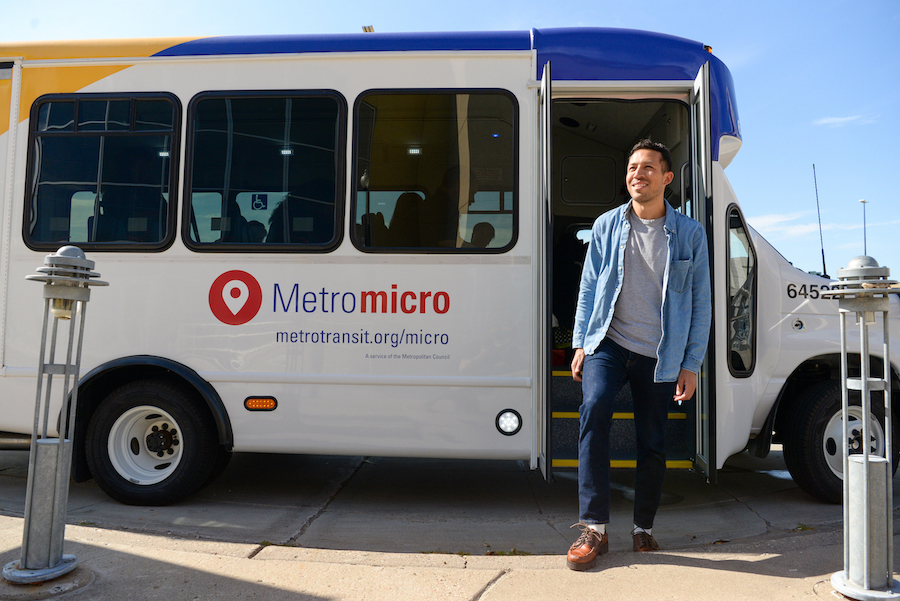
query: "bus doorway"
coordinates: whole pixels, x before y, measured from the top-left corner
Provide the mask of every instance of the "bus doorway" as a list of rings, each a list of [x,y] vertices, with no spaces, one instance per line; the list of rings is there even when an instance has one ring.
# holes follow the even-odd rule
[[[576,468],[582,384],[573,381],[569,367],[572,358],[571,339],[581,271],[592,224],[598,216],[629,201],[624,179],[629,151],[638,140],[646,138],[666,144],[672,154],[675,177],[666,190],[667,201],[675,209],[691,214],[690,165],[691,150],[690,119],[686,95],[684,101],[665,99],[622,100],[618,99],[558,98],[553,100],[551,115],[551,149],[550,224],[547,247],[550,267],[548,298],[552,313],[550,343],[550,463],[553,469]],[[695,404],[693,400],[680,406],[671,404],[667,433],[667,463],[670,468],[692,468],[695,444]],[[635,441],[630,387],[626,385],[615,403],[611,436],[611,463],[613,467],[635,467]]]

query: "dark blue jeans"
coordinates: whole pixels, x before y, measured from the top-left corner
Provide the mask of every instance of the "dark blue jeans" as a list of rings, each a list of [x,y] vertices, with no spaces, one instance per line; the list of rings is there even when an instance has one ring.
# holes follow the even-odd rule
[[[674,394],[675,382],[654,383],[653,374],[657,360],[628,351],[607,338],[593,354],[586,356],[583,368],[583,400],[580,410],[579,468],[578,467],[580,520],[585,523],[605,524],[609,522],[610,500],[610,462],[609,443],[614,400],[626,381],[631,384],[637,448],[637,466],[635,477],[634,524],[643,528],[651,528],[660,503],[666,467],[665,458],[665,432],[669,406]]]

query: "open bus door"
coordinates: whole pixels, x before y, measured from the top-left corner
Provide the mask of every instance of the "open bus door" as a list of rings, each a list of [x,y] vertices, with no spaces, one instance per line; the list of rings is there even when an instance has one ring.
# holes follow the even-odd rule
[[[538,290],[547,291],[552,281],[552,246],[551,151],[551,68],[549,62],[544,65],[538,101],[539,127],[539,188],[537,234],[539,244],[536,250],[541,260],[535,262],[539,265]],[[539,376],[536,388],[537,401],[535,410],[538,447],[538,465],[545,479],[552,481],[552,470],[551,359],[550,346],[552,342],[552,311],[550,294],[542,293],[538,295],[540,316],[538,355],[537,362]]]
[[[686,212],[705,226],[711,258],[713,256],[712,237],[712,152],[710,126],[710,65],[708,61],[702,66],[694,83],[691,98],[691,104],[692,168],[690,206],[686,207]],[[714,370],[710,359],[715,356],[711,331],[707,355],[702,367],[695,396],[696,410],[696,422],[694,468],[706,476],[713,484],[716,479],[716,430],[715,426],[716,420],[713,378]]]

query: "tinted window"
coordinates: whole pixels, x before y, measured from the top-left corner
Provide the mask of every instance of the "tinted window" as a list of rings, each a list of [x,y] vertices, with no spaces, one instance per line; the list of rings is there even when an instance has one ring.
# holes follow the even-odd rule
[[[341,181],[341,150],[343,101],[332,94],[245,94],[237,95],[207,94],[192,101],[190,132],[191,144],[188,162],[190,194],[185,217],[185,238],[194,250],[249,250],[256,244],[256,250],[302,249],[326,250],[335,246],[339,240]]]
[[[356,107],[356,155],[353,218],[353,242],[362,250],[392,250],[402,252],[498,252],[512,247],[516,233],[516,105],[513,97],[503,92],[479,91],[475,92],[422,92],[408,93],[374,92],[363,95]]]
[[[33,248],[55,249],[62,244],[77,244],[88,249],[162,249],[172,238],[173,215],[171,209],[170,190],[174,189],[173,149],[177,148],[178,104],[172,97],[118,97],[78,96],[74,97],[45,97],[38,100],[32,110],[28,193],[24,231],[26,242]],[[141,115],[153,114],[153,128],[147,127]]]

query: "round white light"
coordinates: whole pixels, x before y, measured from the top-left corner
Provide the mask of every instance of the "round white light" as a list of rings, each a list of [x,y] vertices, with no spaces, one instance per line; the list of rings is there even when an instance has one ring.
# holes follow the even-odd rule
[[[522,423],[521,417],[515,410],[508,409],[499,413],[496,419],[496,427],[503,435],[514,435],[521,429]]]

